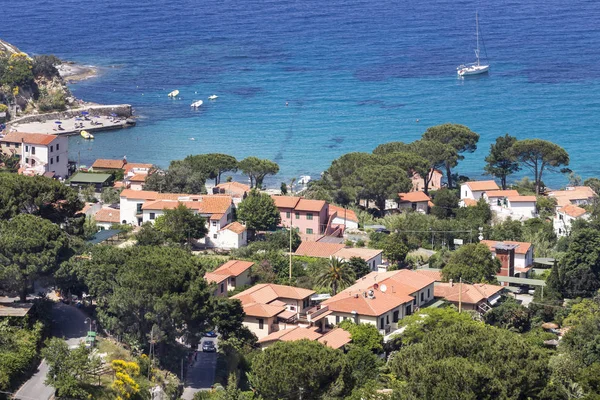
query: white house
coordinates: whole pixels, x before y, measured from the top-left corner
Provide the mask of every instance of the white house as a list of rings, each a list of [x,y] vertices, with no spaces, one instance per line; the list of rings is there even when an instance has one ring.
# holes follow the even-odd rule
[[[491,190],[483,193],[483,197],[485,198],[487,202],[493,210],[503,208],[508,208],[508,197],[514,197],[519,196],[518,191],[514,190]]]
[[[580,207],[573,204],[569,204],[562,207],[557,210],[553,220],[553,224],[555,232],[557,236],[568,236],[571,231],[572,224],[575,220],[582,219],[589,220],[590,214],[586,210]]]
[[[564,190],[558,191],[551,191],[548,193],[548,197],[557,199],[557,209],[565,206],[569,204],[580,206],[591,204],[597,195],[592,188],[585,186],[575,186],[573,187],[568,187]]]
[[[321,304],[327,306],[329,314],[327,318],[329,324],[334,325],[344,320],[348,319],[356,323],[369,323],[375,325],[384,335],[398,328],[398,322],[403,318],[411,314],[434,299],[434,278],[408,270],[399,270],[388,272],[373,272],[357,280],[354,284]]]
[[[42,175],[50,173],[58,177],[66,178],[69,174],[68,165],[68,138],[65,136],[46,134],[15,132],[9,133],[0,140],[0,148],[3,153],[7,155],[17,155],[20,159],[20,169],[22,173],[30,175]]]
[[[483,195],[487,191],[495,191],[499,190],[499,188],[495,181],[491,180],[485,181],[475,181],[463,183],[461,186],[460,193],[461,200],[466,199],[479,200]]]
[[[430,201],[430,197],[423,192],[416,191],[418,192],[398,193],[399,199],[398,208],[402,210],[411,210],[425,214],[427,214],[429,210]]]
[[[207,272],[204,277],[208,282],[217,286],[214,294],[217,296],[227,296],[228,292],[244,286],[250,285],[251,281],[250,276],[250,271],[254,263],[252,262],[237,260],[230,260],[213,271],[211,272]]]
[[[107,230],[111,228],[114,224],[120,224],[120,210],[109,207],[105,207],[97,211],[94,216],[94,219],[98,228]]]
[[[520,219],[522,220],[532,218],[537,215],[537,209],[536,204],[537,200],[536,196],[511,196],[507,198],[508,206],[512,216],[516,219]]]
[[[495,258],[496,256],[496,246],[511,245],[516,246],[514,249],[514,276],[523,277],[528,277],[529,273],[533,266],[534,254],[534,248],[532,244],[528,242],[506,241],[482,240],[481,243],[487,245]]]
[[[338,225],[343,226],[347,229],[358,229],[359,225],[359,221],[357,215],[353,210],[341,207],[329,203],[329,214],[330,218],[333,217],[331,221],[331,225]]]
[[[215,247],[228,250],[235,249],[243,247],[247,245],[247,231],[246,226],[236,221],[231,223],[220,229],[217,238],[213,239],[214,244],[215,242]]]
[[[128,163],[123,167],[124,171],[124,180],[126,187],[127,187],[133,190],[143,190],[145,183],[147,176],[148,178],[149,173],[153,166],[152,164],[144,163]]]

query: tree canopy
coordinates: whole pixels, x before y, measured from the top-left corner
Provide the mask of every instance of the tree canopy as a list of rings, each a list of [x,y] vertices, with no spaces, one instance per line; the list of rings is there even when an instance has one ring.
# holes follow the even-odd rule
[[[493,257],[491,252],[485,244],[467,244],[462,246],[451,255],[449,260],[442,270],[442,276],[445,282],[451,280],[458,282],[461,277],[463,281],[470,283],[489,283],[496,282],[496,275],[500,270],[501,266],[500,261]]]
[[[157,217],[155,221],[155,227],[157,231],[161,232],[166,239],[174,243],[182,244],[186,243],[189,239],[201,239],[207,234],[208,230],[205,218],[198,214],[196,214],[181,202],[176,208],[163,210],[163,215]]]
[[[353,270],[349,264],[345,260],[335,257],[331,257],[328,261],[327,265],[322,269],[317,277],[317,283],[331,290],[333,295],[336,295],[338,291],[347,287],[353,284],[355,280],[355,275]]]
[[[512,153],[512,147],[518,140],[514,137],[507,134],[503,136],[497,137],[495,143],[490,145],[490,151],[488,155],[485,159],[486,164],[484,169],[487,174],[497,177],[501,180],[501,185],[503,190],[506,190],[507,186],[506,180],[508,176],[516,172],[520,169],[519,163],[515,159]]]
[[[146,179],[144,189],[146,190],[168,193],[202,194],[206,192],[205,184],[207,177],[206,171],[195,169],[191,164],[183,160],[172,161],[168,169],[164,171],[156,169],[153,169]]]
[[[252,156],[246,158],[239,162],[238,167],[243,173],[249,177],[251,188],[262,188],[264,178],[268,175],[276,175],[279,171],[279,165],[276,163],[267,159],[261,159]]]
[[[511,154],[518,162],[531,170],[534,174],[534,179],[536,194],[540,194],[542,180],[543,174],[546,170],[553,171],[559,167],[569,165],[569,155],[563,148],[556,144],[542,139],[524,139],[513,144],[511,150]]]
[[[182,161],[193,169],[191,170],[202,172],[207,178],[215,180],[215,185],[218,185],[221,181],[221,177],[222,173],[231,171],[234,172],[238,170],[238,162],[235,157],[226,154],[216,153],[208,153],[210,154],[191,155],[187,157]]]
[[[584,297],[592,297],[600,288],[600,231],[594,229],[586,228],[574,232],[571,237],[567,252],[560,261],[558,270],[559,276],[559,288],[564,296],[569,298]]]
[[[238,219],[244,222],[249,230],[273,230],[280,223],[281,219],[278,208],[276,207],[272,198],[267,194],[252,190],[244,200],[238,205],[237,214]]]

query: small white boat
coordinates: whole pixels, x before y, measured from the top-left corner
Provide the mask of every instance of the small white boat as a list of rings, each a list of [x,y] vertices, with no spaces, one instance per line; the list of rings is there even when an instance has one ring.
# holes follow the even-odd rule
[[[197,139],[193,138],[189,138],[190,141],[194,141]]]
[[[178,91],[180,90],[175,90],[171,92],[168,95],[168,97],[174,98],[178,96],[180,92]]]
[[[476,12],[476,25],[477,47],[475,51],[476,58],[476,62],[469,64],[461,65],[457,68],[457,72],[459,76],[464,77],[462,76],[477,75],[486,73],[489,71],[490,65],[488,64],[481,64],[480,59],[479,37],[480,35],[479,30],[478,19],[478,15]],[[484,46],[484,52],[485,50],[485,44]]]
[[[190,106],[194,108],[198,108],[198,107],[202,106],[203,102],[202,100],[198,100],[198,101],[193,102]]]
[[[210,100],[215,100],[219,97],[218,96],[214,94],[210,96],[207,98]]]

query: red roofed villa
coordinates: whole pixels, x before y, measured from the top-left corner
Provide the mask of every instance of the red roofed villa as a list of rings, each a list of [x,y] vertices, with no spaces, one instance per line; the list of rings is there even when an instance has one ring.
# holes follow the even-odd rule
[[[218,285],[215,291],[215,296],[227,296],[227,292],[234,290],[239,287],[250,285],[251,281],[250,276],[251,267],[255,264],[253,262],[237,260],[231,260],[211,272],[207,272],[204,277],[209,283]]]

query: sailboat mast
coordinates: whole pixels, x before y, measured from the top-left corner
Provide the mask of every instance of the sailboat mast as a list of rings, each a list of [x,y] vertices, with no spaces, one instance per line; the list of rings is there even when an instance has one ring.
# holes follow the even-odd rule
[[[479,37],[478,18],[478,14],[476,11],[476,31],[477,45],[476,56],[477,60],[477,64],[478,66],[480,65],[479,52],[480,52],[479,47]]]

